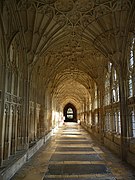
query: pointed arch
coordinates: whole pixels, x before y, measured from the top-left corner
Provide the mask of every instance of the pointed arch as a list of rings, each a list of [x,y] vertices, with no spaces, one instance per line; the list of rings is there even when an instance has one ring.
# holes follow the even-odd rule
[[[63,112],[65,117],[65,122],[77,122],[77,112],[76,108],[72,103],[68,103],[64,108],[64,110],[63,111],[65,112]]]

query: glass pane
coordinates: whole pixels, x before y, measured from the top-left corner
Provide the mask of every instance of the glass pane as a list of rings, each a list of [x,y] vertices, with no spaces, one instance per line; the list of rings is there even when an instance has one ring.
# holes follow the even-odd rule
[[[73,110],[70,108],[68,108],[67,113],[73,113]]]
[[[73,119],[73,115],[71,114],[72,115],[67,115],[67,118],[72,119]]]
[[[135,128],[133,131],[133,137],[135,137]]]

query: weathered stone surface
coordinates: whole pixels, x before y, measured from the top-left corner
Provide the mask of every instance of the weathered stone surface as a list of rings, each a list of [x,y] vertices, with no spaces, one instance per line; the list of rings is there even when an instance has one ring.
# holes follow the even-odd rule
[[[55,151],[58,152],[65,152],[65,154],[67,150],[67,152],[70,151],[79,151],[83,152],[83,151],[87,153],[89,151],[94,151],[94,149],[93,148],[83,147],[57,147]]]
[[[102,174],[107,173],[109,172],[107,167],[105,165],[95,164],[94,165],[92,164],[89,165],[85,164],[86,165],[82,164],[65,164],[67,165],[63,164],[64,165],[54,164],[56,165],[51,164],[48,168],[48,172],[45,174],[50,175],[73,175],[88,174],[86,175],[91,174]]]
[[[101,161],[101,158],[97,155],[93,154],[95,155],[91,154],[69,154],[71,155],[67,154],[53,154],[50,160],[53,161]]]

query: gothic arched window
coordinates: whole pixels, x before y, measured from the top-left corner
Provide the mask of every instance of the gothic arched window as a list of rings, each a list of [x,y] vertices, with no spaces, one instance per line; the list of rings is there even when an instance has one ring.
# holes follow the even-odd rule
[[[132,97],[134,95],[133,88],[134,90],[133,85],[134,81],[133,81],[135,74],[135,38],[133,38],[130,49],[130,53],[128,63],[128,97]]]
[[[67,118],[72,119],[73,119],[73,112],[72,108],[68,108],[67,113]]]
[[[130,45],[129,53],[128,64],[127,68],[128,66],[128,80],[127,78],[128,86],[128,97],[131,98],[135,95],[135,37],[133,37],[131,43],[131,47]],[[133,105],[129,107],[129,129],[130,135],[131,137],[135,137],[135,108],[134,103]]]

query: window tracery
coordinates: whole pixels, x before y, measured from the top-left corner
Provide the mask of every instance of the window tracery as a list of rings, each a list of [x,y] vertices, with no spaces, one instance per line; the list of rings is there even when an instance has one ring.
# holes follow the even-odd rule
[[[128,96],[129,100],[133,98],[135,94],[135,89],[134,91],[135,84],[135,80],[134,82],[135,76],[135,37],[133,37],[132,40],[129,52],[128,64],[127,68],[128,66],[128,80],[127,78],[128,86]],[[135,107],[133,104],[130,108],[129,106],[129,134],[131,137],[135,137]]]
[[[105,108],[107,106],[109,106],[110,108],[106,110],[105,117],[105,130],[111,132],[118,134],[122,133],[121,132],[121,126],[120,115],[120,111],[119,109],[115,109],[113,106],[111,107],[109,105],[119,102],[119,83],[117,73],[112,63],[110,61],[108,64],[107,75],[106,73],[105,87],[104,104]]]
[[[104,99],[105,103],[103,104],[107,105],[110,105],[112,101],[114,103],[119,101],[119,85],[117,73],[114,67],[110,61],[108,64],[107,75],[106,73],[105,88],[105,97]]]
[[[105,103],[103,104],[108,105],[110,104],[110,75],[108,72],[106,76],[105,87],[105,98],[104,99]]]
[[[133,106],[129,108],[129,136],[135,138],[135,107]]]
[[[114,130],[117,134],[121,134],[121,125],[120,114],[120,110],[116,110],[114,114],[114,120],[115,126]]]
[[[134,60],[135,62],[135,56],[134,58],[135,50],[135,38],[133,38],[132,43],[130,49],[130,53],[128,61],[128,97],[132,97],[134,94],[134,87],[133,89],[134,81],[133,80],[135,75],[134,71],[135,69],[134,64],[135,64]]]
[[[98,101],[97,103],[98,100],[98,96],[97,98],[98,92],[98,91],[96,83],[95,82],[94,91],[94,109],[98,108]]]
[[[105,117],[105,131],[111,131],[111,116],[110,112],[106,112]]]
[[[117,73],[114,67],[112,69],[112,95],[111,93],[112,98],[112,102],[115,103],[119,101],[119,83]]]

